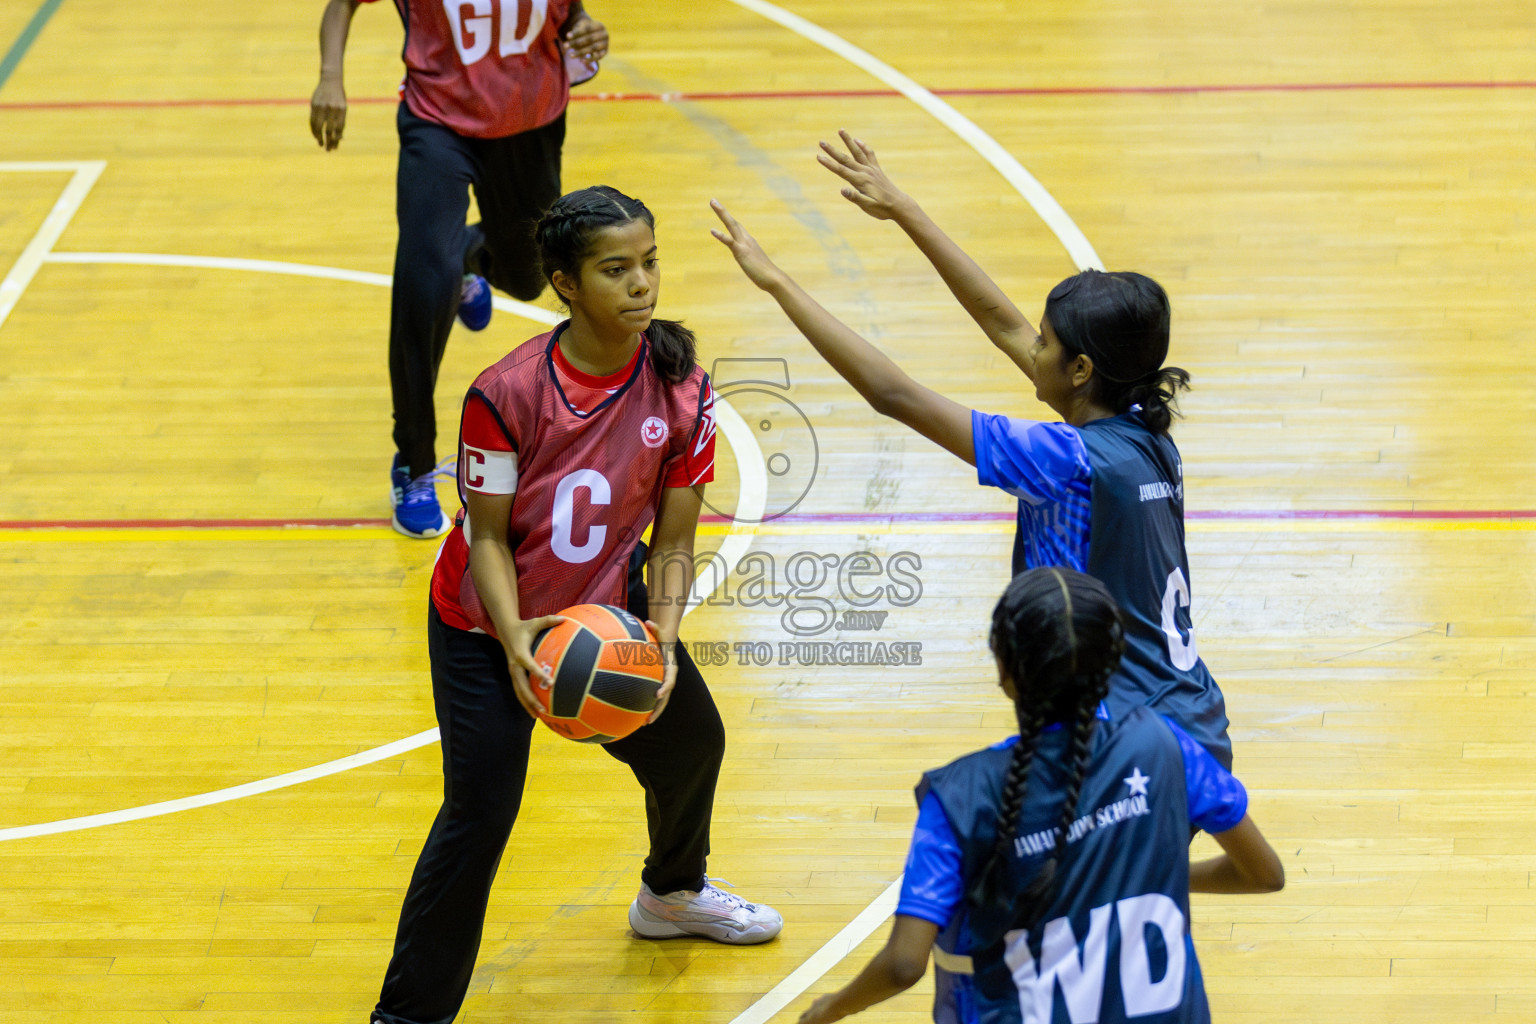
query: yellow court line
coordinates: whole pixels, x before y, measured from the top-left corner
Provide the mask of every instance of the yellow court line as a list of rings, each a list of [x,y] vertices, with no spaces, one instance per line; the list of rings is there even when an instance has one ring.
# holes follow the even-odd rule
[[[264,527],[120,527],[0,529],[0,544],[50,544],[289,541],[394,541],[404,544],[417,544],[386,527],[324,526]],[[1220,533],[1280,533],[1491,532],[1527,532],[1536,530],[1536,520],[1299,519],[1196,520],[1187,524],[1189,534]],[[1010,535],[1014,528],[1012,521],[989,522],[893,522],[873,523],[765,524],[753,526],[749,532],[760,537],[873,535],[882,536]],[[698,526],[699,536],[718,537],[732,533],[733,523],[708,523]]]

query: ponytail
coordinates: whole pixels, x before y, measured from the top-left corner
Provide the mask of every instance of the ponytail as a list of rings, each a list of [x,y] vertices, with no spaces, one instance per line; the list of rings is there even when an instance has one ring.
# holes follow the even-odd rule
[[[1163,367],[1137,382],[1130,384],[1120,384],[1101,378],[1099,398],[1118,415],[1139,406],[1142,420],[1153,433],[1163,434],[1168,432],[1174,418],[1182,415],[1177,408],[1177,393],[1190,389],[1190,374],[1180,367]]]
[[[655,372],[663,379],[674,384],[679,384],[686,380],[696,365],[696,347],[695,335],[680,322],[653,318],[646,332],[650,342],[650,361]]]

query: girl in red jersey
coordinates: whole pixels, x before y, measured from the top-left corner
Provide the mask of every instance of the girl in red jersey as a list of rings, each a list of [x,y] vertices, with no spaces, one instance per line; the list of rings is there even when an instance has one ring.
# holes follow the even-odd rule
[[[492,314],[491,284],[520,300],[535,300],[545,287],[532,242],[535,223],[561,193],[561,164],[570,86],[590,76],[608,48],[608,31],[586,12],[580,0],[447,0],[394,0],[406,32],[402,55],[406,68],[396,120],[400,143],[395,208],[399,231],[393,273],[389,358],[396,452],[391,471],[393,527],[409,537],[441,537],[451,526],[436,493],[436,423],[434,389],[455,314],[468,330],[484,330]],[[328,0],[320,23],[321,76],[311,102],[311,131],[324,150],[337,148],[348,112],[342,72],[348,32],[359,0]],[[481,220],[465,226],[471,189]],[[586,66],[572,77],[572,61]]]
[[[451,1021],[461,1005],[472,974],[491,885],[520,804],[534,722],[530,679],[552,681],[531,655],[532,640],[565,606],[587,602],[622,604],[652,625],[670,657],[660,701],[649,725],[603,749],[630,767],[644,790],[651,846],[628,921],[638,936],[654,938],[691,934],[739,945],[767,941],[783,926],[778,912],[715,888],[704,875],[713,797],[724,748],[723,726],[703,678],[676,637],[692,581],[692,549],[703,489],[713,473],[714,399],[707,377],[695,361],[693,334],[675,322],[652,319],[660,283],[652,215],[644,205],[604,185],[562,196],[538,224],[537,241],[546,276],[570,308],[571,319],[518,347],[479,376],[467,393],[461,423],[459,488],[464,507],[440,554],[432,582],[428,629],[434,698],[442,739],[445,796],[411,880],[374,1022],[405,1024]],[[654,521],[649,555],[637,538]],[[642,563],[648,570],[653,599],[638,576]]]

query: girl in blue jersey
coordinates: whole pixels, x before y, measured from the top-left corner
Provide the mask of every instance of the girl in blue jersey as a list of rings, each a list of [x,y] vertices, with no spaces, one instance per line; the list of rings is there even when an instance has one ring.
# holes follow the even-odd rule
[[[1145,275],[1085,271],[1051,289],[1038,333],[995,284],[882,173],[872,151],[843,133],[849,154],[824,144],[820,160],[850,183],[843,194],[877,218],[897,219],[928,256],[964,307],[1034,382],[1037,396],[1062,417],[1063,423],[1035,422],[971,410],[913,381],[889,359],[827,312],[766,257],[758,245],[718,203],[713,204],[727,231],[715,231],[754,283],[772,295],[816,349],[878,412],[898,419],[976,467],[980,483],[1001,488],[1020,500],[1014,571],[1045,565],[1066,566],[1095,575],[1109,587],[1126,619],[1126,654],[1107,701],[1113,713],[1145,704],[1171,714],[1226,767],[1232,762],[1224,697],[1196,651],[1190,612],[1190,575],[1184,541],[1182,467],[1169,433],[1176,393],[1187,385],[1188,373],[1162,364],[1168,352],[1170,309],[1164,290]]]
[[[994,609],[990,638],[1002,688],[1014,702],[1020,735],[925,774],[917,790],[920,807],[891,935],[884,949],[842,990],[819,998],[800,1018],[801,1024],[823,1024],[846,1017],[911,986],[924,975],[931,948],[936,966],[935,1021],[941,1024],[1096,1021],[1106,1024],[1200,1024],[1211,1019],[1189,929],[1189,892],[1252,893],[1283,888],[1284,867],[1247,812],[1245,788],[1179,726],[1144,706],[1114,717],[1101,704],[1125,646],[1121,617],[1107,587],[1072,569],[1040,568],[1016,576]],[[1191,827],[1211,832],[1224,853],[1191,865],[1186,850]]]

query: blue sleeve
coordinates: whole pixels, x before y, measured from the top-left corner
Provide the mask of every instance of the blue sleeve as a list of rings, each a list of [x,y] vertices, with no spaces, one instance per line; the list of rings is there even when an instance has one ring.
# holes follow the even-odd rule
[[[1165,715],[1161,716],[1178,741],[1184,764],[1190,826],[1213,834],[1226,831],[1239,824],[1247,812],[1248,796],[1241,782],[1223,768],[1208,751]]]
[[[1032,505],[1061,502],[1068,497],[1070,482],[1079,481],[1078,487],[1090,479],[1091,469],[1086,446],[1077,430],[1068,424],[1029,421],[972,410],[973,441],[979,484],[994,486]]]
[[[958,841],[938,798],[930,791],[921,803],[906,864],[905,875],[895,913],[930,921],[942,929],[948,925],[963,897],[962,860]]]

